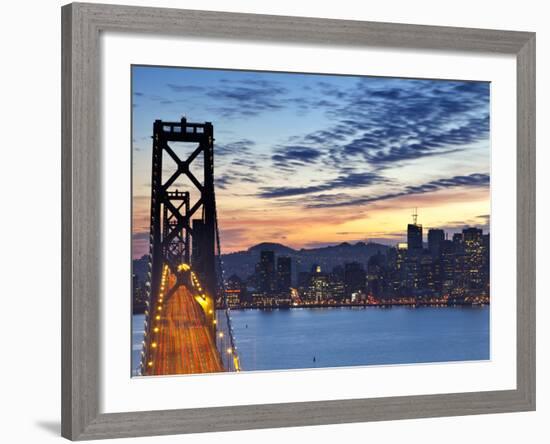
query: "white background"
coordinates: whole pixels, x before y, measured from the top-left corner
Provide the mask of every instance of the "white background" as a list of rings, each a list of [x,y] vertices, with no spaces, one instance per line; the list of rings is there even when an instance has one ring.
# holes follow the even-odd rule
[[[60,301],[60,136],[60,1],[11,2],[4,5],[1,45],[2,65],[0,72],[0,105],[2,134],[0,187],[2,195],[2,216],[0,220],[2,239],[2,301],[3,313],[0,376],[3,426],[0,431],[6,442],[45,442],[59,440],[60,381],[59,370]],[[411,1],[362,2],[343,0],[337,2],[293,1],[262,2],[239,0],[225,1],[189,1],[125,2],[132,4],[369,20],[537,31],[538,123],[537,127],[539,184],[538,220],[542,221],[549,216],[542,190],[550,186],[542,168],[549,160],[545,149],[550,141],[544,122],[549,118],[548,93],[550,34],[544,3],[526,0],[508,5],[501,1],[480,2],[467,0],[447,5],[439,1]],[[344,441],[454,443],[491,441],[503,443],[522,442],[547,442],[550,406],[548,346],[549,325],[544,322],[550,306],[539,282],[537,345],[538,355],[538,412],[521,413],[302,428],[149,438],[126,441],[207,443],[220,441],[246,443],[291,441],[324,442]],[[539,222],[538,268],[541,282],[545,269],[543,254],[549,247],[543,224]]]

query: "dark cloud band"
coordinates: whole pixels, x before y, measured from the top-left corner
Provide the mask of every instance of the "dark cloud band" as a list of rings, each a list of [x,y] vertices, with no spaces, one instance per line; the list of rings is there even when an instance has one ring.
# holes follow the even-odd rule
[[[398,192],[357,198],[352,198],[348,196],[326,194],[315,198],[316,202],[307,204],[307,207],[314,208],[330,208],[337,207],[366,205],[370,203],[408,196],[438,191],[451,188],[464,187],[488,187],[490,183],[490,176],[487,174],[475,173],[467,176],[455,176],[451,178],[434,180],[418,186],[406,186],[403,190]]]

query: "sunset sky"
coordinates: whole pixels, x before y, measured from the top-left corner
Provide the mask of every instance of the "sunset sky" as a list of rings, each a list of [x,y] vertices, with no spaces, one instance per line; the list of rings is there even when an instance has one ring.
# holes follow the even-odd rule
[[[425,228],[438,227],[453,233],[470,224],[488,230],[490,207],[489,177],[490,167],[490,88],[489,83],[346,76],[254,72],[180,68],[133,67],[133,257],[141,257],[148,249],[152,132],[154,119],[177,121],[184,115],[190,122],[210,121],[214,124],[216,196],[223,253],[244,250],[260,242],[278,242],[294,248],[307,248],[343,242],[374,241],[392,245],[403,240],[414,208],[418,207],[418,220]],[[175,145],[175,149],[183,158],[189,147]],[[183,191],[188,185],[180,180],[175,187]],[[172,166],[167,161],[164,174],[170,175]]]

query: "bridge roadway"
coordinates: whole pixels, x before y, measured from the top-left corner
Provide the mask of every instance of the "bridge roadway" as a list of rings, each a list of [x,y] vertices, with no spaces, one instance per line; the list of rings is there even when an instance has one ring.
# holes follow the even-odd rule
[[[147,375],[167,375],[223,372],[224,368],[211,331],[207,326],[206,318],[202,308],[188,288],[182,285],[157,306],[152,308],[153,315],[151,319],[153,328],[151,332],[150,343],[151,356],[146,369]],[[175,277],[169,272],[166,278],[166,290],[170,289],[175,283]]]

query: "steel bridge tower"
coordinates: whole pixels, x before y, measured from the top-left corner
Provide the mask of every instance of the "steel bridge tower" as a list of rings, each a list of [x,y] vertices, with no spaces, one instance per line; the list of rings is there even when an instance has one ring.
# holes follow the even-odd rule
[[[163,267],[167,265],[172,273],[178,276],[178,283],[171,291],[179,285],[188,284],[183,274],[178,271],[178,266],[183,263],[189,264],[200,277],[208,298],[215,301],[217,292],[215,241],[216,212],[215,208],[213,158],[213,127],[210,122],[200,123],[189,123],[183,117],[180,122],[167,122],[159,120],[154,121],[153,138],[151,191],[150,237],[151,275],[151,302],[154,306],[156,297],[159,293]],[[182,160],[170,146],[170,142],[189,142],[198,144],[188,157]],[[175,182],[182,177],[189,179],[198,197],[194,202],[190,202],[190,192],[173,190]],[[168,179],[163,182],[163,158],[167,155],[176,163],[176,169]],[[203,173],[202,184],[193,173],[193,163],[198,164],[202,155]]]
[[[145,375],[216,372],[221,371],[241,371],[228,309],[225,303],[216,307],[216,300],[225,301],[225,296],[215,198],[214,181],[213,125],[209,122],[201,123],[190,123],[183,117],[179,122],[154,121],[153,128],[152,173],[151,179],[150,242],[147,308],[145,312],[144,335],[140,374]],[[176,147],[177,142],[189,143],[193,147],[183,155]],[[165,159],[174,161],[175,165],[167,178]],[[185,180],[184,191],[179,191],[181,178]],[[202,171],[202,181],[196,177]],[[216,319],[216,308],[220,314]]]

